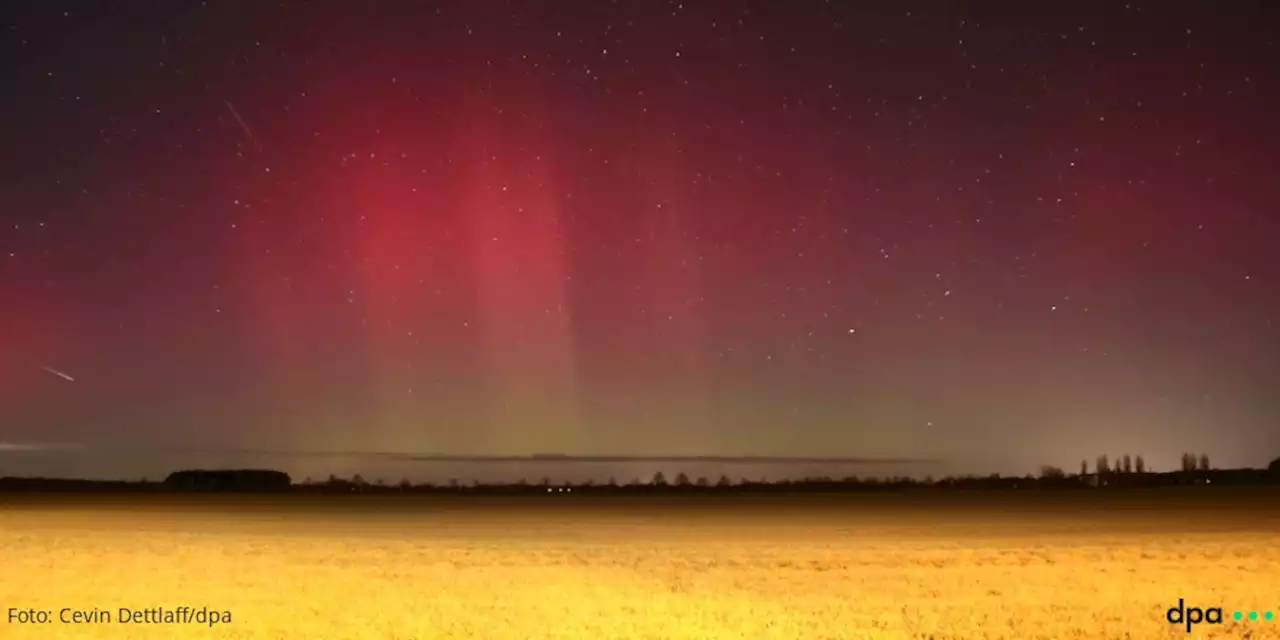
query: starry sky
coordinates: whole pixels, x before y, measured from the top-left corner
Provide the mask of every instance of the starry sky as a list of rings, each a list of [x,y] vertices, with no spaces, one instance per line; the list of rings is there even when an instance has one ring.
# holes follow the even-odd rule
[[[1280,217],[1277,210],[1280,14],[1255,2],[1092,2],[1010,3],[854,2],[185,1],[8,3],[0,13],[0,129],[0,442],[322,451],[931,457],[1007,471],[1131,452],[1170,468],[1184,450],[1207,451],[1217,465],[1260,465],[1280,454]]]

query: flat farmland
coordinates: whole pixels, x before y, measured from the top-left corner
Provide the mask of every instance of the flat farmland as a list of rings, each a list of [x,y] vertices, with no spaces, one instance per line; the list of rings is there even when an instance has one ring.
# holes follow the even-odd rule
[[[1195,638],[1280,638],[1280,493],[1274,490],[1185,488],[1118,492],[963,492],[840,496],[538,497],[523,498],[290,496],[267,498],[147,496],[0,496],[0,616],[0,638],[40,638],[593,639],[957,639],[1170,638],[1188,635],[1165,621],[1165,611],[1182,599],[1190,606],[1224,607],[1223,625],[1197,624]],[[223,623],[121,623],[118,611],[185,607],[230,613]],[[72,611],[99,615],[97,621],[61,622]],[[1258,611],[1258,621],[1231,619],[1235,610]],[[50,613],[48,623],[14,621],[43,611]]]

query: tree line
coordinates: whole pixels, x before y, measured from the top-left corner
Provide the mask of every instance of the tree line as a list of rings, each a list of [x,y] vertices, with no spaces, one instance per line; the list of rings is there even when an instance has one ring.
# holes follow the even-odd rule
[[[1229,485],[1280,485],[1280,457],[1270,463],[1266,469],[1212,469],[1207,455],[1184,454],[1179,471],[1156,472],[1149,470],[1141,456],[1122,455],[1114,465],[1103,455],[1096,458],[1092,473],[1084,460],[1078,474],[1069,474],[1057,467],[1043,465],[1038,475],[1010,476],[999,474],[918,479],[906,477],[881,478],[852,476],[776,480],[701,476],[694,479],[682,472],[670,479],[660,470],[647,479],[633,478],[623,483],[612,477],[607,482],[553,482],[550,478],[503,483],[462,482],[456,479],[443,483],[413,483],[406,479],[393,484],[380,479],[370,482],[358,474],[346,479],[333,475],[322,481],[293,482],[288,473],[272,470],[185,470],[172,473],[161,482],[100,481],[48,478],[0,477],[0,491],[63,492],[138,492],[229,493],[278,492],[329,494],[374,493],[562,494],[779,493],[814,492],[822,493],[865,492],[916,489],[1095,489],[1111,487],[1146,487],[1206,484]]]
[[[1087,463],[1083,463],[1079,474],[1069,474],[1057,467],[1044,465],[1038,475],[1012,476],[999,474],[917,478],[903,477],[815,477],[779,480],[700,476],[695,479],[682,472],[669,479],[663,471],[656,471],[648,480],[634,477],[624,483],[612,478],[605,482],[555,482],[545,477],[535,483],[525,480],[509,483],[464,483],[456,479],[441,483],[411,483],[407,479],[391,485],[382,480],[368,481],[358,474],[349,479],[332,476],[322,481],[305,480],[296,486],[298,491],[318,493],[549,493],[616,494],[641,493],[846,492],[918,489],[1085,489],[1105,487],[1177,486],[1203,484],[1238,485],[1280,485],[1280,457],[1271,463],[1267,469],[1212,469],[1207,456],[1188,454],[1180,471],[1154,472],[1149,470],[1141,456],[1121,456],[1115,468],[1101,455],[1095,465],[1095,473],[1089,472]]]
[[[1104,476],[1135,473],[1140,474],[1149,473],[1144,459],[1141,455],[1131,457],[1128,453],[1117,457],[1115,463],[1111,463],[1108,457],[1104,454],[1097,457],[1095,461],[1093,475]],[[1199,471],[1206,472],[1211,470],[1210,460],[1207,454],[1184,453],[1181,457],[1180,472],[1187,473]],[[1040,472],[1041,477],[1066,477],[1067,473],[1060,468],[1048,465],[1042,465]],[[1079,478],[1090,477],[1088,461],[1082,460],[1080,465]],[[1269,468],[1274,468],[1280,465],[1280,457],[1270,463]]]

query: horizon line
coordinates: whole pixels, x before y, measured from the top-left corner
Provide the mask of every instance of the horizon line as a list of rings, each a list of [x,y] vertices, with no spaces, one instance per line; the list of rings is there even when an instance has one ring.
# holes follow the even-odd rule
[[[12,443],[0,442],[0,453],[27,453],[93,451],[146,454],[164,454],[259,455],[289,457],[341,457],[378,458],[425,463],[442,462],[499,463],[522,462],[546,463],[563,462],[592,463],[657,462],[661,463],[680,462],[762,464],[861,464],[865,465],[914,464],[942,464],[943,460],[932,458],[836,456],[807,456],[692,454],[642,454],[632,455],[543,453],[521,454],[463,454],[350,450],[340,451],[252,449],[244,448],[91,446],[75,443]]]

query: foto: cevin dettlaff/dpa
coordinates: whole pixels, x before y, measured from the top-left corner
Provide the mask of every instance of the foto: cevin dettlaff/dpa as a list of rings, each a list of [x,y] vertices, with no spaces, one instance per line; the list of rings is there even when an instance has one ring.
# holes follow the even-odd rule
[[[7,621],[11,624],[131,624],[206,625],[211,627],[232,622],[232,612],[204,607],[177,606],[136,609],[121,607],[114,610],[99,608],[84,609],[64,608],[53,610],[8,608]]]

